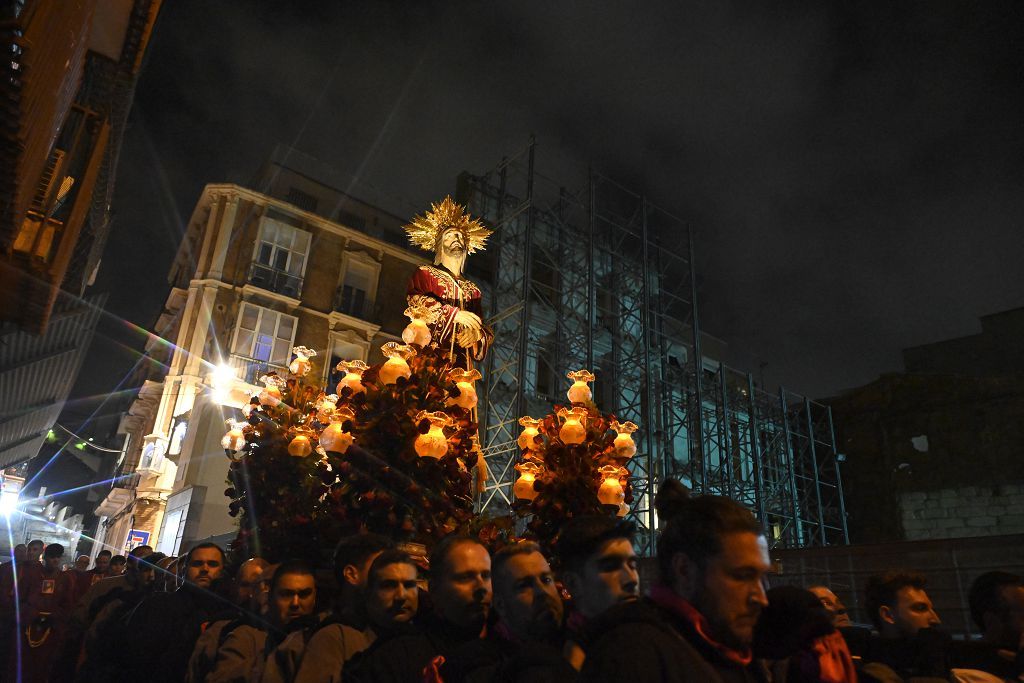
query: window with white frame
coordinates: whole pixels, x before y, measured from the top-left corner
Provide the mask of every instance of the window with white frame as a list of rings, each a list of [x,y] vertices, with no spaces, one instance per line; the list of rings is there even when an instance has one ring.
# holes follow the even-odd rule
[[[232,354],[269,366],[284,367],[289,361],[296,331],[297,319],[289,315],[244,302],[241,307],[231,350]]]
[[[376,293],[380,270],[380,264],[353,257],[348,253],[344,259],[344,272],[342,282],[339,287],[336,305],[336,310],[357,318],[366,318],[370,316]]]
[[[300,296],[302,280],[311,242],[311,234],[305,231],[271,218],[264,217],[261,223],[254,254],[252,267],[250,271],[249,282],[262,288],[295,298]]]

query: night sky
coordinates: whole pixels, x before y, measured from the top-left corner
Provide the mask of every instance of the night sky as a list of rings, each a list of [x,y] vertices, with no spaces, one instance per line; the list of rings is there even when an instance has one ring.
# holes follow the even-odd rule
[[[729,363],[787,387],[816,398],[869,382],[883,372],[901,370],[900,348],[977,332],[977,316],[1024,305],[1024,282],[1019,264],[1024,248],[1024,48],[1024,4],[1017,2],[826,3],[664,2],[220,2],[176,0],[163,3],[122,150],[114,208],[116,221],[95,289],[110,292],[108,310],[69,408],[84,417],[117,385],[136,359],[147,329],[156,320],[168,291],[165,275],[199,193],[207,182],[247,183],[278,142],[293,145],[389,196],[389,210],[409,216],[452,191],[459,171],[484,172],[537,136],[540,168],[548,175],[576,178],[588,163],[690,221],[696,232],[702,328],[730,343]]]

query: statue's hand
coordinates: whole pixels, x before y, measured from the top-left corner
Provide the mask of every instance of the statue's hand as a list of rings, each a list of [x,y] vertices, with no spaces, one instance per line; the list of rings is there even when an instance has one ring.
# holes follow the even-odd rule
[[[479,342],[481,338],[481,334],[478,330],[474,330],[471,328],[463,328],[457,333],[456,340],[461,347],[466,348],[471,348]]]
[[[479,316],[469,311],[463,310],[459,310],[456,314],[454,320],[456,324],[464,328],[473,330],[478,334],[482,334],[482,322]]]

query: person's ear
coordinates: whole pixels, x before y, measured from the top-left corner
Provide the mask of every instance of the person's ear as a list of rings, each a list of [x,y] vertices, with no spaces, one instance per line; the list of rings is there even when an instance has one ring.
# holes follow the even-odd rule
[[[896,618],[894,612],[891,607],[883,605],[879,608],[878,613],[881,620],[885,623],[892,624],[896,624]]]
[[[691,600],[699,587],[700,576],[699,569],[694,561],[686,553],[678,552],[671,557],[672,582],[674,590],[684,599]]]
[[[355,586],[359,585],[360,581],[360,573],[358,569],[355,565],[349,564],[344,567],[342,574],[344,578],[350,585]]]

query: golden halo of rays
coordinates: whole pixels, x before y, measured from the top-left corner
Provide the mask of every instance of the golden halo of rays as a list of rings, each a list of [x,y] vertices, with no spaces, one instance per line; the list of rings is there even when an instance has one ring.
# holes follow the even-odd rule
[[[431,209],[422,216],[416,216],[411,223],[403,226],[413,244],[427,251],[435,251],[440,236],[446,229],[456,229],[462,232],[466,240],[466,249],[468,254],[484,249],[488,237],[494,232],[487,228],[478,220],[473,218],[466,212],[464,207],[454,202],[449,194],[441,203],[431,203]]]

